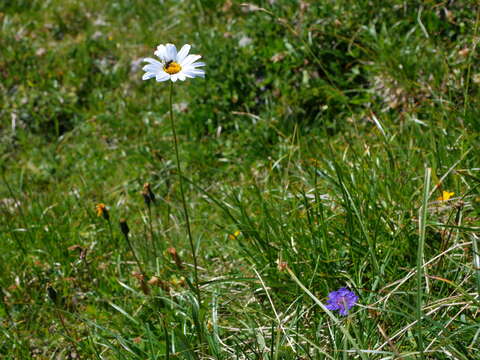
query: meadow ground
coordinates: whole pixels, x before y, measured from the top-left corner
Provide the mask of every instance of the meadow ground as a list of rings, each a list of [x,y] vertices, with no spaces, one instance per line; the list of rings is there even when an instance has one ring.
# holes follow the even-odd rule
[[[480,223],[480,105],[479,6],[477,1],[327,0],[323,1],[265,0],[242,6],[240,1],[94,0],[9,0],[0,2],[0,216],[0,358],[14,359],[480,359]],[[169,116],[169,83],[142,80],[142,62],[160,43],[192,44],[192,52],[204,56],[206,77],[173,84],[173,111],[184,177],[179,177]],[[346,316],[326,308],[329,293],[345,286],[359,297]],[[188,238],[179,178],[183,182],[193,242]]]

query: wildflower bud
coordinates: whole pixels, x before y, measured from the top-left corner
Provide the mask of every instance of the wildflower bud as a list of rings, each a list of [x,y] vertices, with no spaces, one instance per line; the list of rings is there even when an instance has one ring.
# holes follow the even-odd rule
[[[171,247],[167,249],[168,254],[169,253],[179,269],[183,269],[183,267],[181,259],[177,252],[175,248]]]
[[[142,291],[145,295],[149,295],[150,293],[150,289],[148,285],[145,281],[145,277],[143,273],[135,272],[136,271],[132,272],[132,276],[134,276],[140,283],[140,287]]]
[[[136,278],[136,279],[140,281],[144,280],[144,275],[142,273],[134,271],[132,271],[131,275]]]
[[[155,200],[155,196],[151,189],[151,186],[149,182],[145,183],[143,187],[142,194],[144,198],[145,203],[148,207],[153,202],[154,204]]]
[[[152,278],[146,283],[151,286],[158,286],[164,290],[164,291],[168,291],[169,289],[169,288],[168,284],[156,276],[152,276]]]
[[[126,219],[120,219],[120,227],[121,231],[125,237],[128,237],[129,231],[130,231],[127,223]]]
[[[278,271],[282,272],[285,271],[288,266],[288,263],[279,259],[277,259],[277,267]]]
[[[109,213],[107,208],[105,204],[104,203],[100,203],[96,205],[96,208],[97,216],[102,217],[106,220],[108,221],[109,219]]]
[[[158,285],[161,281],[160,278],[156,277],[157,276],[152,276],[150,280],[149,279],[148,284],[154,286],[154,285]]]
[[[470,49],[468,48],[465,48],[461,49],[458,53],[459,55],[463,57],[467,57],[469,55],[470,51]]]

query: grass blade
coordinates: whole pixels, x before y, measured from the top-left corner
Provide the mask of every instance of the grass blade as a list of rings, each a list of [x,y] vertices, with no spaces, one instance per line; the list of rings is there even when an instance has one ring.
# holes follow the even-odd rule
[[[419,224],[419,237],[417,255],[417,293],[416,310],[417,324],[416,328],[417,334],[417,344],[421,359],[424,359],[424,349],[422,325],[423,287],[423,270],[424,250],[426,229],[427,211],[428,207],[429,191],[431,175],[431,168],[426,168],[424,182],[422,205],[420,209]]]

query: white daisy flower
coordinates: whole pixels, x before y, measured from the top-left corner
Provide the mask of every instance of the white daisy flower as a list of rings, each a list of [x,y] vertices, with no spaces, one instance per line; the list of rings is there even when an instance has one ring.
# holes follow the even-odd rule
[[[146,58],[142,61],[149,63],[142,68],[145,72],[142,78],[144,80],[155,78],[157,82],[161,82],[169,80],[173,82],[179,80],[183,81],[187,78],[204,77],[206,72],[198,67],[206,66],[204,62],[195,62],[202,57],[199,55],[188,55],[191,47],[189,44],[184,45],[178,53],[174,44],[160,44],[154,53],[161,61],[151,58]]]

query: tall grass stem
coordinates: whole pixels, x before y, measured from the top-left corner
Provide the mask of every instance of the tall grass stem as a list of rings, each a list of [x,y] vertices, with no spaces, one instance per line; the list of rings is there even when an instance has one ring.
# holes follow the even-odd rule
[[[431,173],[431,168],[426,168],[424,179],[424,184],[422,204],[419,216],[419,237],[417,255],[417,297],[416,301],[417,333],[417,344],[421,359],[424,359],[424,345],[423,341],[422,318],[423,314],[422,310],[423,302],[423,273],[424,251],[426,228],[427,214]]]
[[[477,293],[479,293],[480,295],[480,249],[478,236],[472,233],[471,237],[473,246],[473,268],[475,269]]]

